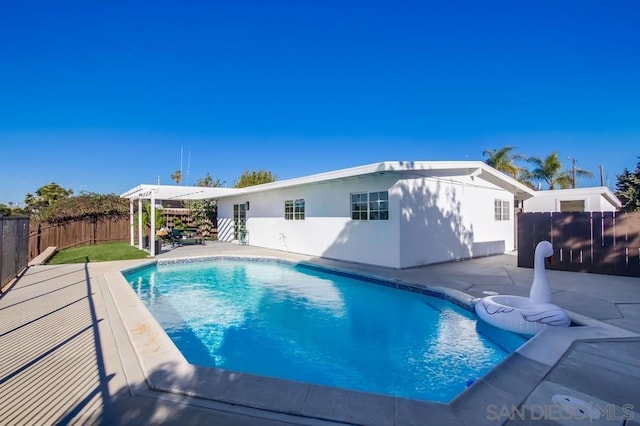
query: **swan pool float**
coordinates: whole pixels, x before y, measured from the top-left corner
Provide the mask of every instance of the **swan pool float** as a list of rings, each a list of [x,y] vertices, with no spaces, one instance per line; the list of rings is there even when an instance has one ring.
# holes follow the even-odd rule
[[[475,304],[475,311],[482,320],[496,327],[519,334],[532,335],[550,327],[566,327],[570,325],[570,319],[567,313],[557,305],[551,304],[551,292],[545,269],[545,258],[553,257],[553,247],[549,241],[541,241],[536,247],[534,261],[534,277],[529,297],[506,295],[497,295],[485,297]]]

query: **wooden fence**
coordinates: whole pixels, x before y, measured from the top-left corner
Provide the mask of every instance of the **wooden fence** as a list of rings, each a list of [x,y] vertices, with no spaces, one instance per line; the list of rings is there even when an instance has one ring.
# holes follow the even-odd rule
[[[55,246],[59,249],[63,249],[77,246],[90,245],[104,242],[119,241],[129,241],[129,217],[117,219],[106,219],[88,218],[60,223],[37,222],[31,224],[29,235],[29,259],[32,259],[43,251],[49,246]]]
[[[521,213],[518,218],[518,267],[533,267],[535,247],[540,240],[549,240],[554,245],[554,262],[549,268],[559,270],[598,273],[604,274],[640,277],[640,212],[627,213],[607,212],[576,212],[572,213]]]
[[[0,216],[0,290],[27,266],[28,262],[29,217],[6,217]]]

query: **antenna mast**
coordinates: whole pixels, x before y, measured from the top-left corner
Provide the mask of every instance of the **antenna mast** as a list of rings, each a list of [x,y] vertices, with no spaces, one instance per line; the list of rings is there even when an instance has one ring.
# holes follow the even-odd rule
[[[190,167],[191,151],[189,149],[188,154],[188,161],[187,166],[186,179],[188,182],[189,177]]]
[[[182,182],[183,178],[183,173],[182,175],[183,167],[183,146],[181,146],[180,151],[180,182]]]

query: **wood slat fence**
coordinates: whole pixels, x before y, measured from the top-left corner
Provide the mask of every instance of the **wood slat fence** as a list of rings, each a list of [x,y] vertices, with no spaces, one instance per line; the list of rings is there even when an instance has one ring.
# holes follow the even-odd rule
[[[640,277],[640,212],[625,213],[613,212],[575,212],[571,213],[521,213],[518,218],[518,267],[533,267],[535,247],[540,240],[549,240],[554,245],[554,262],[549,269]]]
[[[0,216],[0,291],[7,284],[27,266],[28,262],[29,217],[6,217]]]
[[[29,259],[32,259],[43,251],[49,246],[55,246],[60,249],[106,242],[121,241],[129,241],[129,218],[110,219],[86,218],[60,223],[36,222],[31,224],[29,235]]]

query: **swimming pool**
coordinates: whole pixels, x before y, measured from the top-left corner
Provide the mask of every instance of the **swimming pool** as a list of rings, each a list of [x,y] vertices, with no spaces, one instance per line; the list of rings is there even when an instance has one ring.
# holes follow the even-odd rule
[[[478,324],[471,312],[443,299],[396,289],[300,265],[291,265],[279,262],[224,260],[201,262],[162,264],[127,273],[127,280],[190,363],[279,378],[429,401],[448,402],[466,388],[467,382],[481,376],[524,342],[522,337]]]

